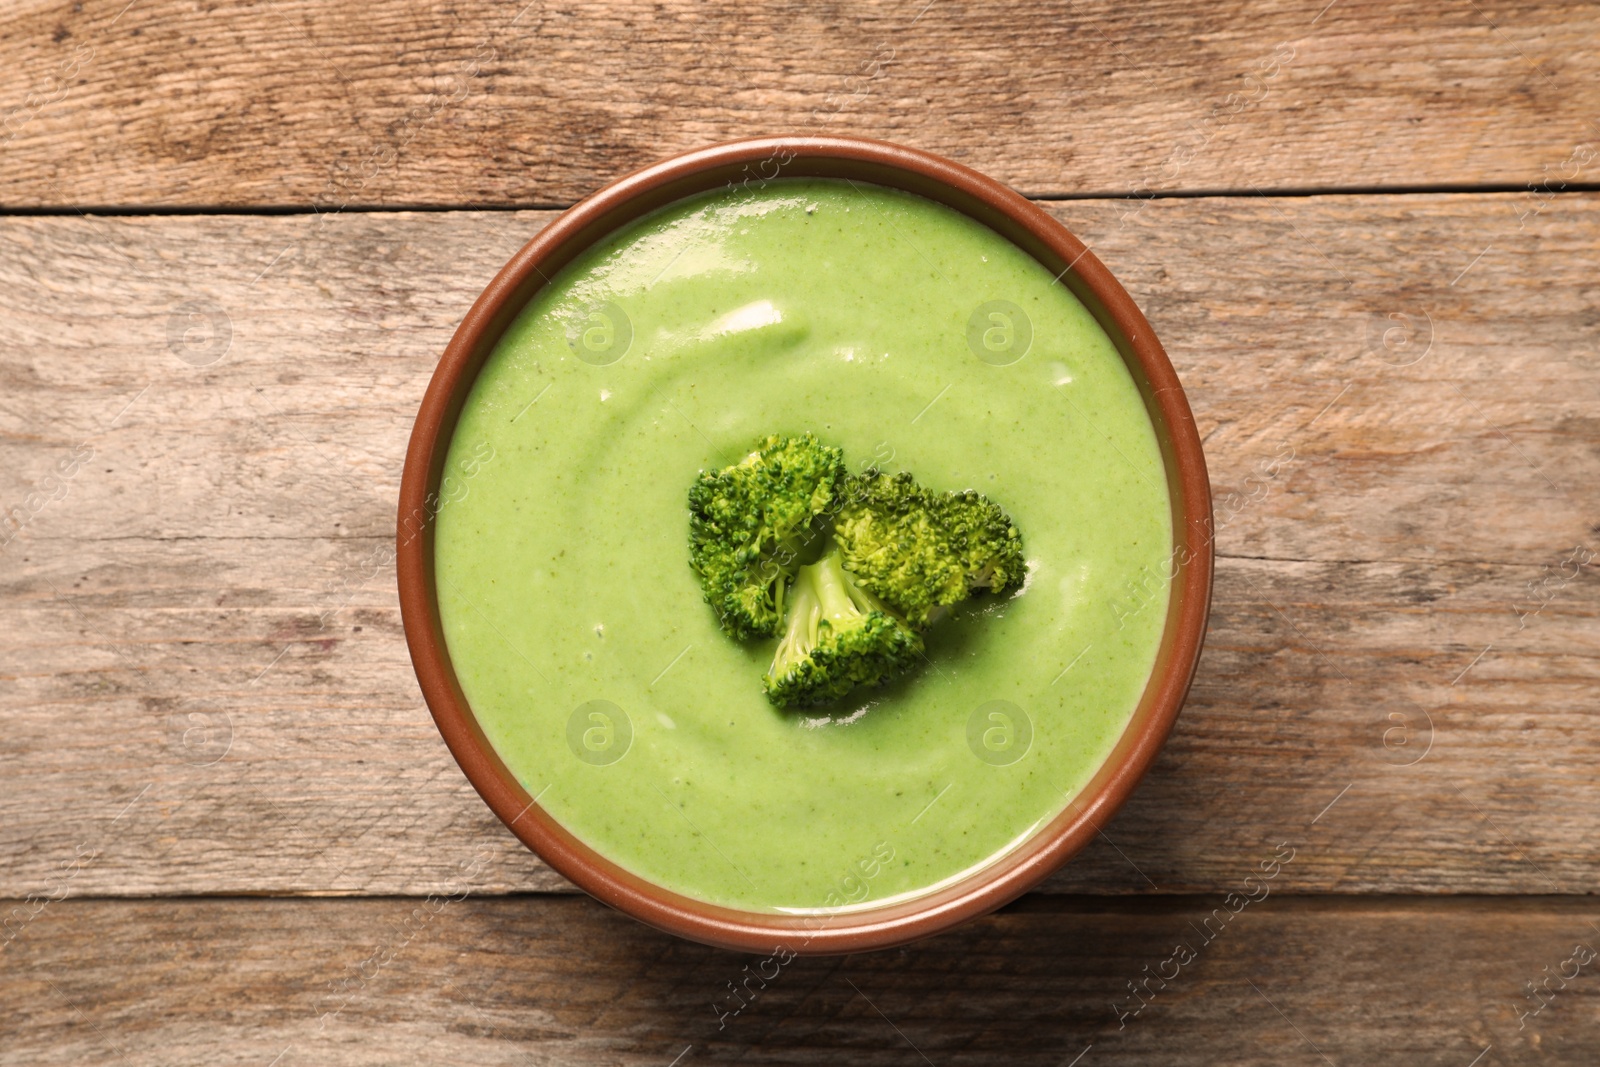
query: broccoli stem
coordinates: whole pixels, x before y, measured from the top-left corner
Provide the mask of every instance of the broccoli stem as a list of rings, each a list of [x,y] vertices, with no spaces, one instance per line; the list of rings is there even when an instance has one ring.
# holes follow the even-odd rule
[[[777,648],[769,675],[775,677],[786,672],[807,655],[816,644],[818,623],[820,616],[820,602],[810,575],[811,567],[804,567],[797,575],[791,588],[791,601],[787,615],[787,626]]]
[[[843,622],[860,617],[863,613],[862,607],[852,590],[851,585],[842,565],[842,557],[838,548],[830,546],[829,551],[816,563],[803,569],[819,602],[822,616],[832,622]]]
[[[831,543],[820,560],[800,568],[788,590],[787,628],[776,651],[774,666],[786,669],[809,654],[818,642],[818,627],[824,619],[838,629],[859,618],[870,608],[865,601],[870,599],[856,587],[842,567],[842,555]]]

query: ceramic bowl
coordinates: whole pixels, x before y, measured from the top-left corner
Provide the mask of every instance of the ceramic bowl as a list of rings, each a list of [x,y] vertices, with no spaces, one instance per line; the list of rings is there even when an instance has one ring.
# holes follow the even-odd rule
[[[598,899],[650,925],[700,942],[751,952],[845,953],[893,946],[935,934],[1001,906],[1033,887],[1086,845],[1122,805],[1150,766],[1173,726],[1193,678],[1206,628],[1213,572],[1211,499],[1202,448],[1183,389],[1153,330],[1126,291],[1087,247],[1038,206],[983,174],[931,154],[883,142],[843,137],[775,137],[740,141],[689,152],[626,176],[566,211],[534,237],[493,279],[466,315],[442,357],[420,408],[408,449],[399,502],[397,570],[405,633],[420,686],[444,740],[472,784],[499,818],[550,866]],[[457,419],[477,373],[512,321],[546,281],[593,243],[662,206],[697,193],[781,177],[844,178],[901,189],[947,205],[980,221],[1036,258],[1083,302],[1115,344],[1137,384],[1157,434],[1170,489],[1174,543],[1169,607],[1159,651],[1141,700],[1110,755],[1070,806],[1003,857],[921,897],[837,914],[799,916],[731,909],[688,898],[627,871],[575,838],[535,802],[488,743],[457,680],[442,633],[434,584],[433,534],[441,472]]]

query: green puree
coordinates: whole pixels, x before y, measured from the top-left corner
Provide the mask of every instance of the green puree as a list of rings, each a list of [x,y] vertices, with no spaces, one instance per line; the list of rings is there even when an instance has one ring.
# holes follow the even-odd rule
[[[502,759],[555,818],[606,857],[689,897],[756,910],[818,910],[917,893],[995,858],[1059,812],[1105,758],[1141,695],[1164,625],[1172,537],[1168,493],[1154,433],[1129,372],[1088,311],[1037,262],[987,228],[948,208],[883,187],[788,178],[676,203],[611,237],[562,271],[518,318],[478,376],[452,441],[435,546],[441,617],[452,661],[474,713]],[[776,711],[760,686],[775,640],[739,644],[721,633],[687,560],[687,491],[699,469],[735,463],[759,435],[809,431],[844,449],[851,468],[907,469],[932,490],[978,488],[1011,513],[1024,537],[1031,575],[1020,594],[972,598],[926,635],[929,665],[885,689],[862,690],[836,711]]]

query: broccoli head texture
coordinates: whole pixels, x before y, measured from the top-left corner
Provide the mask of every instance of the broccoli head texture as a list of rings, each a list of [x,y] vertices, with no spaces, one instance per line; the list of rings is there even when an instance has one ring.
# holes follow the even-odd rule
[[[838,550],[832,548],[816,563],[799,569],[789,601],[787,626],[764,682],[769,701],[780,707],[803,707],[834,702],[858,686],[879,685],[911,668],[923,654],[922,638],[854,582],[844,568]]]
[[[1020,532],[1002,509],[974,490],[936,494],[918,485],[909,473],[886,474],[870,469],[848,481],[833,531],[846,567],[864,589],[882,600],[918,629],[924,629],[950,607],[982,588],[1003,593],[1020,585],[1025,573]]]
[[[1020,531],[1007,513],[984,495],[971,489],[941,494],[936,501],[935,510],[954,547],[965,575],[969,591],[987,590],[994,593],[1005,593],[1020,587],[1027,574]]]
[[[865,589],[894,607],[913,626],[924,629],[936,608],[965,599],[968,591],[959,551],[944,527],[936,506],[937,496],[918,485],[908,472],[889,475],[873,469],[848,480],[833,532],[845,565]]]
[[[689,492],[691,565],[700,577],[706,601],[713,607],[724,630],[736,639],[776,635],[783,630],[785,585],[794,577],[807,550],[820,539],[845,483],[846,471],[842,449],[821,444],[809,433],[794,438],[772,435],[757,441],[751,453],[738,463],[723,470],[702,472]]]

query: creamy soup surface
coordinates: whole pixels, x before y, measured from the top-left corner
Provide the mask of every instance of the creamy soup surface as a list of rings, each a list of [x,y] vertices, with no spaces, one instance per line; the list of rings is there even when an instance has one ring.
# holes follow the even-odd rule
[[[801,912],[862,906],[926,891],[1002,855],[1071,803],[1109,753],[1145,688],[1165,622],[1172,537],[1169,493],[1153,428],[1128,369],[1086,308],[1029,255],[969,217],[915,196],[861,183],[789,179],[678,202],[609,237],[552,279],[509,329],[474,384],[451,443],[435,547],[440,612],[450,656],[476,719],[530,795],[577,837],[627,869],[689,897],[747,909]],[[1011,513],[1024,537],[1030,576],[1018,594],[970,599],[927,633],[928,666],[834,709],[784,712],[769,705],[760,685],[776,639],[739,643],[722,634],[687,561],[687,492],[698,471],[736,462],[762,434],[810,432],[843,448],[852,469],[910,470],[929,489],[979,489]]]

